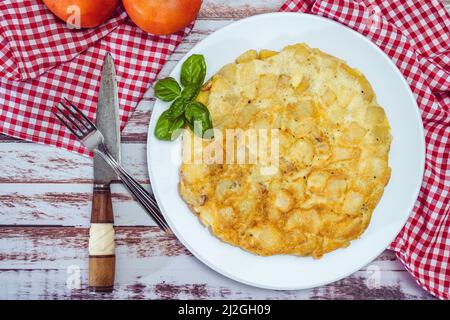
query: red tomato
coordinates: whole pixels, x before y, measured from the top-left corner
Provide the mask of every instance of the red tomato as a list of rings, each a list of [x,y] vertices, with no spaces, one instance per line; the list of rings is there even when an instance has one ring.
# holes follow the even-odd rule
[[[58,17],[67,23],[78,27],[85,28],[95,27],[102,24],[112,16],[119,3],[119,0],[43,0],[44,4]]]
[[[145,31],[157,35],[164,35],[174,33],[182,29],[196,18],[201,6],[201,0],[123,0],[123,4],[129,16],[136,25]]]

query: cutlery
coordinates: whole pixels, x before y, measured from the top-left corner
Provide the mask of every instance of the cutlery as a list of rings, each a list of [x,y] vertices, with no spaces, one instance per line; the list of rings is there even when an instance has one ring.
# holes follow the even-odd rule
[[[89,286],[96,291],[113,291],[115,272],[115,248],[114,237],[115,233],[113,228],[114,218],[111,196],[110,182],[119,178],[115,172],[98,154],[94,154],[94,184],[92,202],[91,220],[89,244]],[[117,86],[115,72],[114,61],[108,52],[104,61],[101,75],[100,86],[96,116],[96,122],[97,128],[104,134],[104,143],[110,152],[112,157],[118,162],[120,162],[120,125],[118,112],[119,108]]]
[[[91,120],[90,120],[72,103],[66,98],[64,98],[67,104],[60,102],[54,114],[80,141],[87,149],[101,156],[103,160],[112,167],[126,187],[162,230],[172,235],[172,233],[167,223],[158,208],[155,198],[136,181],[114,158],[107,149],[104,143],[104,137]]]
[[[94,185],[89,246],[89,286],[96,291],[112,291],[114,286],[115,268],[115,251],[113,222],[114,218],[112,207],[110,185],[111,181],[120,179],[135,198],[163,231],[172,233],[161,213],[153,196],[148,192],[130,175],[126,172],[120,164],[120,130],[118,110],[118,98],[114,62],[110,54],[107,54],[103,65],[96,118],[96,125],[83,114],[72,102],[65,98],[65,102],[60,101],[53,113],[80,141],[87,149],[94,152]]]

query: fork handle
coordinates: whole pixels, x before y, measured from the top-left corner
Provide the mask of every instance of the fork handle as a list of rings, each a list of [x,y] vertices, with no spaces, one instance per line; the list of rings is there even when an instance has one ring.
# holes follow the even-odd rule
[[[113,291],[115,274],[115,254],[114,231],[113,225],[114,219],[112,205],[110,184],[102,185],[94,185],[91,216],[91,222],[89,242],[89,287],[95,291],[104,292],[108,292]]]
[[[163,231],[169,234],[172,233],[170,228],[161,213],[154,197],[146,190],[130,175],[126,171],[114,158],[109,152],[104,144],[100,143],[94,151],[102,157],[113,169],[117,174],[122,182],[134,197]]]

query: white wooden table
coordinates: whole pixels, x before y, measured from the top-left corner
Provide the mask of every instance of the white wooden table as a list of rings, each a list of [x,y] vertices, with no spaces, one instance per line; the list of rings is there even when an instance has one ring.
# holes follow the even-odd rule
[[[115,291],[109,294],[97,294],[89,292],[87,288],[88,237],[93,173],[91,160],[59,149],[16,140],[0,135],[0,299],[33,299],[82,298],[105,299],[117,298],[150,299],[185,298],[202,299],[242,298],[261,299],[433,299],[430,295],[417,285],[392,252],[386,251],[369,265],[343,280],[315,289],[296,291],[277,291],[258,289],[232,281],[209,269],[190,254],[176,238],[163,235],[119,183],[112,185],[116,229],[117,261]],[[178,60],[197,42],[212,32],[240,18],[261,13],[277,11],[283,0],[205,0],[199,18],[193,31],[183,42],[162,71],[162,75],[168,74]],[[122,153],[124,166],[143,183],[149,187],[146,160],[146,144],[147,128],[154,100],[149,92],[138,107],[122,135]],[[449,8],[450,0],[446,0]]]

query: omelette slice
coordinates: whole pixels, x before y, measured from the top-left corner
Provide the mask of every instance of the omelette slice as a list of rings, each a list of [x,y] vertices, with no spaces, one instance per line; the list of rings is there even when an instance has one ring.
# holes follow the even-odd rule
[[[279,52],[266,50],[245,52],[236,61],[225,66],[205,85],[197,99],[209,108],[214,127],[223,133],[234,128],[237,133],[251,129],[258,132],[262,129],[277,130],[277,169],[265,174],[259,161],[240,162],[233,158],[216,161],[184,161],[180,170],[179,192],[184,200],[205,226],[209,227],[213,234],[224,241],[258,255],[286,254],[319,257],[328,252],[347,246],[364,232],[390,178],[388,159],[391,142],[390,127],[384,110],[377,102],[373,89],[363,74],[337,58],[303,44],[290,45]],[[186,130],[183,134],[183,153],[201,156],[212,141],[198,137]],[[214,149],[213,155],[235,154],[236,145],[223,143],[223,150]],[[253,148],[247,147],[250,155]]]

